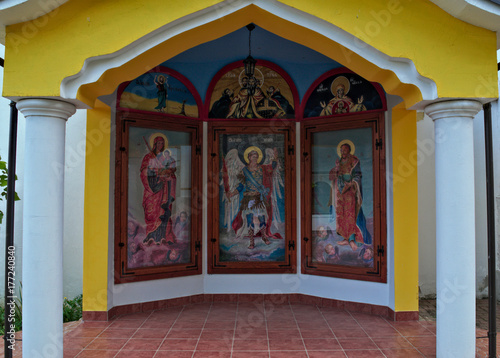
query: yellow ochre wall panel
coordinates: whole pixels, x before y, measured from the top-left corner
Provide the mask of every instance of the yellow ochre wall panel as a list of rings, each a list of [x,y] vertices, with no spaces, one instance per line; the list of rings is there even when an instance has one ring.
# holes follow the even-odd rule
[[[394,275],[395,297],[395,311],[418,311],[419,288],[418,283],[418,186],[417,150],[416,140],[417,136],[417,111],[406,110],[401,104],[392,109],[392,134],[393,170],[391,179],[393,195],[394,249]]]
[[[85,172],[84,237],[83,270],[83,311],[107,311],[108,287],[108,253],[110,192],[109,191],[110,169],[110,138],[111,134],[110,123],[111,114],[109,108],[98,101],[95,109],[87,110],[87,138]]]

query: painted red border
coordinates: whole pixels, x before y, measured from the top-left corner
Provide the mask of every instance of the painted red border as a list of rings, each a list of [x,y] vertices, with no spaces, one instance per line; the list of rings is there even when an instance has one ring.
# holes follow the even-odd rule
[[[278,73],[286,82],[289,86],[291,90],[294,102],[295,118],[289,119],[259,119],[261,118],[251,119],[251,121],[277,121],[275,120],[296,122],[301,120],[302,114],[299,96],[295,85],[291,77],[279,66],[269,61],[257,59],[257,65],[266,67]],[[205,121],[233,121],[245,120],[243,117],[242,119],[236,118],[208,118],[208,114],[210,110],[210,102],[211,96],[216,84],[221,78],[224,75],[235,68],[244,66],[243,59],[229,64],[225,66],[215,74],[210,83],[205,96],[205,101],[202,118]]]
[[[370,110],[359,112],[339,114],[328,116],[321,116],[304,118],[304,113],[305,107],[312,93],[317,86],[323,81],[327,78],[332,76],[344,73],[348,73],[352,74],[359,75],[345,67],[339,67],[326,72],[315,80],[306,92],[301,103],[300,108],[300,116],[301,120],[309,120],[329,118],[336,118],[350,116],[356,113],[357,114],[374,113],[383,112],[387,111],[387,102],[385,93],[382,86],[378,83],[369,81],[371,85],[372,84],[382,100],[383,106],[381,109]]]
[[[130,81],[124,82],[119,85],[117,95],[117,101],[116,106],[117,110],[128,111],[134,113],[153,113],[169,117],[177,118],[181,118],[200,119],[203,108],[203,104],[200,96],[198,92],[194,86],[187,77],[176,71],[167,67],[161,66],[157,66],[144,73],[155,72],[161,72],[173,77],[180,81],[190,92],[193,96],[196,102],[198,109],[198,117],[192,117],[173,114],[150,111],[141,110],[128,108],[124,107],[120,107],[120,102],[121,96],[126,87],[131,83],[134,79]]]

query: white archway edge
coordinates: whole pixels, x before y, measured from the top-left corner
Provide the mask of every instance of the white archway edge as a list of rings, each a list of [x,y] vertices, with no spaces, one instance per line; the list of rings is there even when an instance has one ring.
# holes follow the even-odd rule
[[[473,118],[483,108],[479,101],[465,100],[435,102],[427,106],[424,111],[433,119],[435,128],[436,204],[436,256],[437,306],[437,348],[436,352],[438,357],[475,357],[475,204],[474,171]]]
[[[390,57],[345,31],[325,21],[274,0],[228,0],[170,23],[113,53],[101,56],[86,59],[82,68],[79,73],[63,79],[60,89],[61,97],[68,99],[76,99],[77,93],[80,86],[95,82],[109,69],[119,67],[141,54],[175,36],[226,16],[252,4],[266,11],[286,20],[315,31],[349,49],[381,68],[393,71],[402,83],[412,84],[418,87],[422,94],[424,100],[434,100],[438,97],[436,84],[431,80],[419,74],[413,62],[408,59]]]
[[[65,143],[66,120],[77,111],[73,104],[56,100],[40,99],[21,99],[16,106],[26,118],[25,161],[25,168],[23,208],[23,258],[22,262],[23,302],[23,356],[63,358],[63,327],[62,322],[63,298],[63,218]]]

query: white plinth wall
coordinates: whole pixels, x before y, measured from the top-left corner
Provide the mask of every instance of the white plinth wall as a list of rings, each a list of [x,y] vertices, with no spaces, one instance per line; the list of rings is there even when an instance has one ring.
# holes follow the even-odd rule
[[[63,292],[63,206],[64,184],[65,142],[66,121],[76,110],[74,105],[62,101],[45,99],[24,99],[17,102],[17,107],[26,118],[25,159],[25,181],[23,203],[23,265],[22,269],[23,297],[23,355],[29,357],[63,357],[63,335],[62,314]]]
[[[473,133],[473,119],[482,107],[481,102],[466,100],[451,100],[430,104],[424,110],[434,121],[435,132],[436,200],[436,253],[437,267],[436,271],[437,287],[437,357],[475,357],[475,219]]]

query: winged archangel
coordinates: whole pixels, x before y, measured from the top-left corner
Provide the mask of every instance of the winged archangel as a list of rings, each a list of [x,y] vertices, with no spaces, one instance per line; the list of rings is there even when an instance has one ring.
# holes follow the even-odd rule
[[[280,225],[284,220],[284,202],[283,191],[284,187],[283,166],[278,157],[278,149],[265,149],[266,159],[263,164],[263,152],[258,146],[249,146],[244,152],[243,157],[246,163],[242,163],[237,149],[231,149],[223,159],[222,168],[221,183],[224,189],[223,200],[225,212],[224,224],[230,236],[233,232],[237,241],[246,237],[249,239],[249,249],[255,249],[255,238],[260,237],[266,246],[271,244],[270,239],[284,239],[280,233]]]

